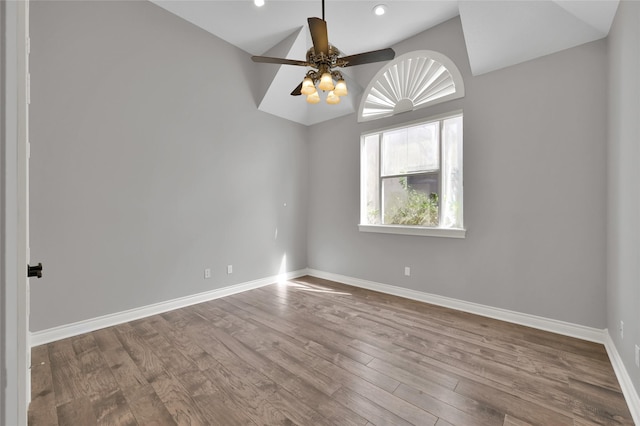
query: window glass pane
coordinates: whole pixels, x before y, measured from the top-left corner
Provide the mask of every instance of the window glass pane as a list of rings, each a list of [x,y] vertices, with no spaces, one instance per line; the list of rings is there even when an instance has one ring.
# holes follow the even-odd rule
[[[439,169],[439,145],[438,141],[439,133],[439,122],[434,122],[397,130],[390,131],[383,134],[383,146],[382,150],[383,162],[382,176],[386,176],[423,171],[433,171]]]
[[[362,164],[363,169],[362,173],[364,184],[361,189],[362,193],[361,223],[374,224],[380,224],[379,175],[379,134],[366,136],[364,140]]]
[[[439,177],[437,173],[423,174],[389,178],[384,178],[382,191],[384,211],[384,224],[432,226],[438,226]]]
[[[443,121],[442,143],[443,147],[443,166],[442,170],[443,184],[442,215],[442,221],[441,226],[447,228],[463,228],[463,174],[462,162],[463,120],[462,116],[457,116]]]

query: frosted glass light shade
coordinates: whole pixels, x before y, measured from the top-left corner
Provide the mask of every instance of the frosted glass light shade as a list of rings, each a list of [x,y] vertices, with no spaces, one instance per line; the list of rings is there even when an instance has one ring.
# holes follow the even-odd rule
[[[308,77],[306,77],[303,81],[301,91],[302,94],[306,95],[310,95],[316,92],[316,89],[312,79]]]
[[[311,104],[316,104],[320,102],[320,98],[319,95],[317,91],[315,91],[315,92],[307,96],[306,101]]]
[[[320,82],[318,88],[324,91],[329,91],[334,90],[334,86],[332,78],[330,73],[326,72],[322,74]]]
[[[326,101],[329,105],[330,104],[334,105],[339,103],[340,101],[340,97],[336,95],[334,91],[330,91],[328,94]]]
[[[340,96],[346,96],[348,93],[346,82],[342,79],[341,79],[336,83],[334,91],[335,95]]]

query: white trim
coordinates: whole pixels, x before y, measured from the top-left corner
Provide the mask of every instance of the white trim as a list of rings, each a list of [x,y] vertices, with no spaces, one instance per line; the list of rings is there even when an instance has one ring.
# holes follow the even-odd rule
[[[513,323],[580,339],[603,344],[604,340],[604,330],[537,316],[479,304],[390,285],[317,270],[308,269],[309,275],[375,291],[441,306]]]
[[[0,119],[0,137],[4,150],[0,158],[2,162],[0,181],[2,197],[2,249],[4,257],[0,263],[0,279],[5,292],[1,308],[4,328],[4,341],[0,346],[4,352],[1,357],[0,404],[0,424],[26,426],[28,422],[27,410],[30,399],[30,379],[29,360],[27,280],[25,269],[27,264],[28,232],[27,162],[26,153],[28,126],[27,118],[28,112],[26,94],[28,19],[28,0],[2,3],[0,16],[1,48],[3,55],[0,61],[2,67],[1,96],[3,115]]]
[[[640,397],[634,386],[615,345],[607,329],[604,329],[604,344],[615,373],[635,424],[640,425]]]
[[[466,229],[441,228],[437,228],[414,226],[390,225],[381,225],[359,224],[358,226],[360,232],[367,232],[393,234],[405,235],[422,236],[444,237],[451,238],[466,238]]]
[[[464,109],[456,109],[450,111],[434,115],[400,123],[401,124],[393,124],[371,130],[361,134],[361,137],[365,137],[389,131],[411,127],[415,125],[428,124],[456,117],[464,117]]]
[[[204,302],[273,284],[284,279],[286,280],[305,276],[308,272],[304,269],[276,276],[272,276],[205,292],[128,310],[53,328],[31,333],[31,347],[90,332],[142,318]]]

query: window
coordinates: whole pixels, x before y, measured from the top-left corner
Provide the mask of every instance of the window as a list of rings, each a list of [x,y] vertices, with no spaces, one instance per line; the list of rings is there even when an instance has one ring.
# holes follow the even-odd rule
[[[462,113],[361,135],[361,231],[456,237],[464,237],[463,214],[462,151],[463,122]]]
[[[359,122],[374,120],[412,110],[423,108],[464,96],[464,85],[461,74],[453,61],[446,56],[438,52],[429,50],[420,50],[403,54],[383,67],[370,82],[361,99],[358,118]]]

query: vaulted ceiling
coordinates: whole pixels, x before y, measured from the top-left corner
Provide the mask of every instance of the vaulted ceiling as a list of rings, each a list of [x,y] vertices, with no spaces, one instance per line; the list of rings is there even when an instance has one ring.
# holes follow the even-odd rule
[[[537,0],[529,1],[497,0],[445,1],[391,0],[326,0],[325,17],[328,24],[329,39],[346,55],[388,47],[459,15],[461,20],[471,68],[474,75],[479,75],[606,37],[612,24],[619,0]],[[322,17],[321,0],[266,0],[264,7],[258,7],[250,0],[151,0],[156,4],[251,54],[282,57],[304,60],[307,49],[312,45],[305,19],[312,16]],[[302,98],[288,95],[301,80],[306,70],[299,67],[283,65],[254,64],[263,68],[268,78],[265,83],[264,96],[257,108],[266,112],[307,125],[314,124],[357,111],[361,89],[358,84],[349,84],[350,94],[338,105],[308,105]],[[377,17],[372,9],[379,4],[387,5],[387,14]],[[353,83],[347,70],[345,77],[348,83]]]

